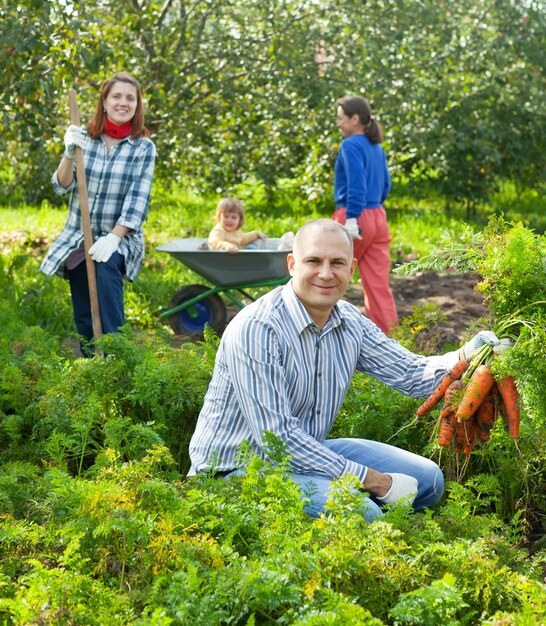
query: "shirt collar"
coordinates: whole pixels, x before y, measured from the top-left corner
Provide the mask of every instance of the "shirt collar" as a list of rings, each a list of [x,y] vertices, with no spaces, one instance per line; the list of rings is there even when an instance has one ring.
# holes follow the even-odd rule
[[[283,301],[299,332],[300,333],[308,327],[319,330],[317,325],[313,320],[294,290],[291,279],[283,288],[282,295]],[[346,326],[345,319],[337,303],[331,312],[328,320],[322,330],[323,334],[334,328],[341,326],[344,330]]]
[[[127,136],[127,137],[120,139],[121,140],[117,143],[121,143],[126,142],[130,144],[135,144],[136,140],[137,139],[133,139],[131,136]],[[106,143],[103,137],[103,135],[101,132],[100,138],[102,143],[106,146]]]

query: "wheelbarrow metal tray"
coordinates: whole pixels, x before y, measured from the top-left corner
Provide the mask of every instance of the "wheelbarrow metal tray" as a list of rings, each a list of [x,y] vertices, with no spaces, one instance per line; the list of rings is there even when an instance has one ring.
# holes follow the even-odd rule
[[[273,238],[257,242],[260,247],[253,249],[243,249],[235,254],[231,254],[226,251],[208,250],[207,239],[203,238],[184,238],[171,241],[158,247],[157,250],[167,252],[188,267],[215,285],[226,287],[244,284],[249,284],[272,279],[281,279],[288,276],[287,257],[287,250],[277,250],[278,246],[281,240]]]

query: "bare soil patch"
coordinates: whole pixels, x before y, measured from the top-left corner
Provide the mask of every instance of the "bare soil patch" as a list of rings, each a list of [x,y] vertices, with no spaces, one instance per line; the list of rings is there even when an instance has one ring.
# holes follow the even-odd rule
[[[426,271],[407,276],[391,275],[391,285],[400,320],[412,314],[414,307],[432,302],[445,314],[446,320],[438,323],[422,334],[421,342],[431,348],[440,350],[446,344],[459,344],[464,338],[469,327],[483,317],[488,317],[488,310],[483,301],[482,295],[476,291],[476,277],[458,274],[450,271]],[[360,284],[353,284],[347,294],[347,299],[363,310],[363,296]]]

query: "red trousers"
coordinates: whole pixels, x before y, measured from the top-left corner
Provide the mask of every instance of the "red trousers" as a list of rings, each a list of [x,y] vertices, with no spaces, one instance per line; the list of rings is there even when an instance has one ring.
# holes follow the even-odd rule
[[[373,209],[364,209],[357,222],[361,230],[362,240],[354,239],[354,255],[357,260],[364,296],[365,314],[371,320],[385,333],[389,332],[393,324],[399,321],[392,292],[389,285],[390,263],[390,248],[391,236],[387,221],[385,209],[381,207]],[[331,219],[345,225],[346,217],[346,208],[338,208]]]

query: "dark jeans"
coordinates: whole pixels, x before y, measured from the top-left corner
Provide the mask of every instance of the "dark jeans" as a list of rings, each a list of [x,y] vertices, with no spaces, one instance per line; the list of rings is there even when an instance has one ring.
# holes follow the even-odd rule
[[[124,324],[123,278],[125,268],[124,257],[116,251],[107,262],[95,263],[97,287],[102,330],[104,334],[115,332]],[[83,338],[81,349],[84,356],[92,356],[94,351],[90,344],[93,338],[93,331],[87,273],[86,263],[82,262],[68,273],[75,323],[78,332]]]

